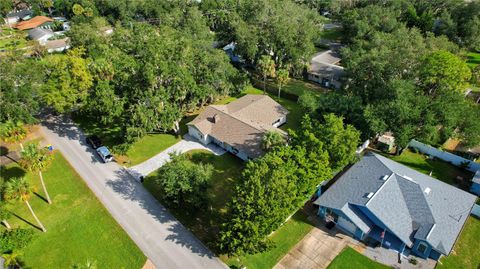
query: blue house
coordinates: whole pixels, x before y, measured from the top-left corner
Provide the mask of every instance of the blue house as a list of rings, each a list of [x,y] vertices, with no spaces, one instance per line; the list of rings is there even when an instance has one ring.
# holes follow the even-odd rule
[[[356,239],[367,242],[375,242],[379,246],[394,250],[400,253],[412,253],[421,258],[431,258],[437,260],[443,255],[449,255],[476,200],[475,196],[424,174],[418,172],[380,155],[369,153],[347,171],[327,190],[313,203],[319,206],[318,215],[326,220],[335,222],[337,227],[350,234]]]
[[[480,196],[480,170],[477,170],[477,171],[472,179],[472,184],[470,188],[470,191],[478,196]]]

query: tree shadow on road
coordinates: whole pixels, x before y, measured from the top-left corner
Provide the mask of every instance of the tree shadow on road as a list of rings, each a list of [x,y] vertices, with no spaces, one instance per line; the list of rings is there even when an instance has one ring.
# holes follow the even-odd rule
[[[137,203],[159,222],[169,225],[168,230],[170,233],[165,239],[188,249],[202,257],[216,258],[214,254],[197,238],[184,226],[162,205],[146,190],[140,182],[134,180],[124,169],[115,171],[117,175],[115,179],[111,179],[107,181],[107,186],[111,188],[114,191],[120,194],[122,198],[137,202]]]

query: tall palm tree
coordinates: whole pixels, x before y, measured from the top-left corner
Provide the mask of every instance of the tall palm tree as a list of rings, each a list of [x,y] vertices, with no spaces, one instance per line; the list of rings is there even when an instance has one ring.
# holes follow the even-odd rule
[[[7,220],[10,216],[10,212],[6,209],[4,204],[1,200],[0,203],[0,218],[1,224],[2,222],[9,231],[11,228],[11,227],[7,221]]]
[[[31,143],[25,147],[25,148],[22,152],[22,159],[20,160],[20,164],[23,168],[28,170],[33,173],[38,173],[43,190],[46,196],[47,201],[50,205],[52,203],[45,184],[43,178],[42,172],[48,168],[51,163],[52,159],[52,155],[47,152],[49,151],[45,148],[40,148],[37,143]]]
[[[262,55],[259,60],[258,63],[258,67],[260,72],[263,77],[264,95],[266,91],[266,81],[267,77],[275,77],[275,63],[271,57],[272,56],[266,55]]]
[[[18,178],[13,178],[8,181],[5,188],[4,193],[4,198],[8,201],[18,201],[25,202],[29,210],[43,232],[47,231],[36,215],[31,206],[29,201],[34,190],[24,177]]]
[[[288,69],[285,68],[277,70],[276,78],[278,89],[278,98],[280,98],[281,91],[283,87],[284,86],[289,82],[290,78]]]
[[[279,146],[285,144],[285,138],[279,132],[273,131],[269,131],[267,132],[266,132],[262,139],[262,145],[263,149],[267,151],[271,149],[276,146]]]

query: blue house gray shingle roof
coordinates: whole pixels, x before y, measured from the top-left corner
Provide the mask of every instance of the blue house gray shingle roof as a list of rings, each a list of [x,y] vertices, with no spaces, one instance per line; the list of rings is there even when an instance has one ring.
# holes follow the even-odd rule
[[[402,165],[380,155],[374,154],[368,154],[346,172],[321,196],[314,203],[318,205],[335,209],[342,211],[354,224],[364,232],[373,227],[365,216],[353,208],[363,208],[369,211],[380,221],[396,236],[410,248],[416,238],[426,241],[436,250],[446,255],[450,252],[466,220],[475,201],[476,197],[468,193]]]

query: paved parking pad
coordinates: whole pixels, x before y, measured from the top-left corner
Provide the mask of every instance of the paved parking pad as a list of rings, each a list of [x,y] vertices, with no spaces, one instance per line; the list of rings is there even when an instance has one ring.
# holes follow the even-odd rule
[[[329,230],[324,227],[315,227],[285,256],[282,259],[274,268],[277,269],[309,269],[326,268],[330,263],[343,249],[346,246],[350,243],[350,237],[339,232],[335,229]]]

